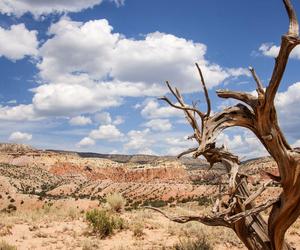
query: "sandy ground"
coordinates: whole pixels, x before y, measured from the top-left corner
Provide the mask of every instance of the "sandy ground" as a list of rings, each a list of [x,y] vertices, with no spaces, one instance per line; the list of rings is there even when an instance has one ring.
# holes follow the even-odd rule
[[[18,212],[7,214],[1,214],[0,221],[0,241],[4,241],[16,247],[20,250],[35,249],[77,249],[90,250],[94,249],[113,250],[134,249],[132,250],[172,249],[173,246],[180,241],[202,235],[214,250],[229,249],[233,250],[242,249],[246,250],[231,230],[220,227],[207,227],[198,223],[188,223],[183,225],[171,222],[167,219],[153,211],[147,210],[135,210],[123,212],[119,215],[126,221],[126,229],[119,231],[115,231],[112,236],[102,239],[91,232],[91,229],[85,219],[84,213],[74,209],[66,209],[62,208],[43,209],[28,211]],[[193,213],[200,210],[205,213],[206,208],[197,206],[194,204],[185,204],[180,207],[172,208],[167,208],[170,213],[182,214]],[[300,247],[300,223],[298,220],[295,225],[289,230],[288,236],[288,240],[296,248]],[[142,236],[134,236],[134,229],[137,225],[142,225]]]

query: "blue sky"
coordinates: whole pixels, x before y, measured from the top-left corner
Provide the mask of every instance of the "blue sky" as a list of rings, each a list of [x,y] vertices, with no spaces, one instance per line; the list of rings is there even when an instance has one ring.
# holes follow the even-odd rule
[[[26,143],[35,147],[107,153],[142,153],[164,155],[178,153],[194,144],[184,139],[192,132],[180,112],[157,100],[160,95],[168,94],[163,81],[168,80],[183,91],[187,101],[200,100],[200,107],[204,108],[203,98],[194,64],[198,62],[204,72],[215,112],[234,102],[217,98],[214,93],[216,89],[225,88],[252,92],[256,88],[246,68],[253,66],[266,85],[271,74],[281,35],[287,31],[288,20],[281,1],[216,1],[181,0],[167,1],[130,0],[120,1],[99,0],[57,1],[43,0],[38,2],[31,0],[0,0],[0,64],[1,70],[0,89],[0,141]],[[300,146],[299,118],[300,82],[299,70],[300,60],[300,48],[296,47],[292,55],[276,100],[280,123],[291,145]],[[248,130],[234,128],[220,135],[219,142],[225,144],[236,153],[247,158],[266,154],[255,138]],[[300,3],[293,0],[296,11],[300,14]]]

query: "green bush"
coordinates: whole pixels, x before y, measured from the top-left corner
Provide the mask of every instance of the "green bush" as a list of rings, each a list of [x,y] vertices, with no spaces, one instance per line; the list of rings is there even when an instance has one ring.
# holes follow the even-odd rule
[[[199,198],[198,196],[197,202],[198,200],[198,205],[203,206],[207,206],[212,205],[212,202],[210,198],[206,196],[200,196]]]
[[[117,193],[115,193],[108,195],[106,198],[108,204],[111,209],[116,212],[121,212],[123,209],[126,203],[126,201],[121,194]]]
[[[117,216],[110,215],[107,211],[103,210],[95,209],[86,213],[86,219],[92,228],[94,233],[98,234],[101,238],[105,238],[113,233],[114,229],[119,230],[121,230],[125,228],[125,221],[121,218]]]

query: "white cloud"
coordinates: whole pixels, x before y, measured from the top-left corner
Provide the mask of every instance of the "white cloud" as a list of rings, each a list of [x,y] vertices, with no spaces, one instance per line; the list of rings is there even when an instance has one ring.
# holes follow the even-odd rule
[[[179,138],[167,137],[165,140],[165,142],[167,145],[181,147],[187,148],[190,147],[196,143],[191,140],[187,140],[187,138]]]
[[[8,104],[17,104],[17,100],[13,99],[6,102]]]
[[[32,101],[35,109],[37,113],[41,115],[50,116],[58,116],[71,115],[81,113],[92,113],[102,109],[110,107],[117,106],[121,104],[120,98],[113,93],[113,90],[111,94],[106,93],[109,92],[109,86],[106,84],[99,84],[92,87],[83,86],[78,84],[71,85],[65,84],[44,84],[32,90],[35,93]]]
[[[26,13],[31,12],[35,17],[52,13],[80,12],[80,11],[85,9],[94,7],[96,5],[100,4],[103,0],[78,0],[74,1],[66,0],[37,0],[39,1],[33,0],[0,0],[0,11],[2,14],[15,15],[19,17]],[[113,1],[117,3],[122,3],[122,1]]]
[[[182,111],[178,111],[178,110],[172,107],[168,106],[160,106],[160,105],[156,100],[152,99],[151,99],[147,101],[146,102],[141,110],[141,114],[144,118],[153,119],[161,118],[180,117],[184,117],[184,113]]]
[[[102,124],[106,125],[107,124],[111,124],[112,121],[112,117],[111,119],[110,113],[106,112],[101,112],[103,113],[99,113],[95,114],[94,118],[96,122]]]
[[[167,77],[184,92],[192,92],[199,89],[198,77],[193,62],[198,61],[201,66],[210,87],[217,85],[225,79],[231,76],[235,77],[244,73],[243,69],[224,69],[218,65],[208,62],[205,58],[206,49],[205,45],[167,34],[157,32],[148,34],[141,40],[129,39],[118,33],[114,33],[106,19],[90,21],[85,23],[73,21],[65,17],[50,27],[49,32],[52,37],[45,42],[40,50],[41,59],[38,64],[39,74],[42,82],[48,83],[36,88],[33,100],[37,109],[42,113],[51,114],[68,114],[76,112],[94,112],[100,109],[120,105],[123,97],[158,96],[168,91],[162,82]],[[73,100],[79,100],[73,105]]]
[[[15,107],[7,106],[0,106],[0,120],[16,121],[29,120],[35,120],[38,118],[37,117],[32,104],[25,105],[21,104],[22,105],[14,106]]]
[[[168,91],[161,80],[168,78],[184,92],[192,92],[199,89],[198,78],[193,62],[197,61],[201,66],[209,87],[217,85],[225,79],[239,75],[244,73],[242,69],[225,69],[218,65],[211,63],[205,59],[206,45],[167,34],[157,32],[149,34],[139,40],[129,39],[118,33],[114,33],[106,19],[84,22],[75,22],[64,16],[60,21],[51,25],[48,32],[51,37],[39,48],[38,74],[41,85],[31,91],[34,95],[30,106],[35,117],[62,116],[77,116],[83,113],[94,113],[104,109],[121,105],[124,97],[135,97],[160,96]],[[165,118],[173,115],[178,116],[179,112],[169,107],[160,107],[156,104],[151,102],[143,109],[142,114],[150,114],[149,119]],[[5,112],[15,109],[20,110],[24,106],[15,106],[10,109],[6,108]],[[34,49],[31,54],[37,54]],[[56,5],[66,3],[62,1]],[[80,1],[75,3],[80,5]]]
[[[0,26],[0,57],[2,56],[6,57],[11,60],[15,61],[23,58],[26,56],[36,56],[38,52],[38,48],[37,31],[30,31],[26,28],[24,24],[19,24],[17,25],[12,25],[9,29],[5,29]]]
[[[92,139],[88,137],[84,137],[77,145],[79,147],[87,147],[95,145],[95,141]]]
[[[115,3],[117,6],[118,7],[122,6],[123,4],[124,6],[125,0],[110,0],[110,1]]]
[[[299,149],[300,146],[300,139],[296,141],[292,144],[292,147],[295,147],[293,148],[298,147]]]
[[[77,72],[87,72],[91,77],[99,79],[106,77],[110,71],[111,67],[112,54],[115,46],[120,36],[118,33],[112,33],[112,28],[105,19],[92,21],[84,23],[72,21],[67,18],[63,18],[59,22],[52,25],[49,30],[49,34],[55,36],[49,40],[41,47],[41,55],[43,58],[41,62],[38,66],[41,71],[41,75],[43,79],[59,81],[59,77],[63,76],[68,73]]]
[[[219,84],[227,78],[232,76],[233,69],[224,69],[218,65],[211,63],[205,59],[206,47],[204,44],[198,43],[168,34],[158,32],[154,32],[146,35],[143,40],[123,39],[119,40],[115,49],[115,58],[112,69],[111,75],[116,78],[123,81],[137,82],[144,81],[149,84],[160,84],[163,80],[167,79],[176,86],[180,87],[183,92],[192,92],[201,89],[198,83],[199,79],[194,63],[198,62],[201,67],[206,79],[208,87],[210,88]],[[240,73],[234,70],[234,76],[245,74],[240,69]]]
[[[146,147],[147,148],[143,148],[137,151],[137,154],[148,155],[156,155],[158,154],[151,149]]]
[[[144,126],[148,127],[155,131],[166,131],[171,130],[172,126],[172,125],[168,119],[154,119],[145,123]]]
[[[187,138],[185,137],[177,137],[179,138],[172,137],[168,137],[162,142],[166,145],[165,148],[167,148],[166,154],[169,155],[176,156],[186,150],[190,148],[198,146],[197,145],[197,143],[195,141],[191,140],[187,140]]]
[[[300,99],[300,82],[293,83],[295,84],[290,85],[286,91],[277,93],[276,100],[275,98],[275,103],[277,110],[280,124],[284,131],[288,133],[291,137],[294,137],[294,139],[298,139],[300,136],[299,130],[300,120],[300,111],[299,107]]]
[[[263,55],[271,57],[277,57],[278,53],[279,53],[280,47],[275,45],[271,43],[264,43],[260,46],[259,50]],[[296,46],[291,53],[291,58],[300,59],[300,46]]]
[[[124,118],[121,116],[116,116],[116,118],[113,122],[114,125],[119,125],[125,122]]]
[[[19,132],[21,131],[15,131],[17,132],[13,132],[9,137],[9,140],[13,142],[21,142],[30,141],[32,139],[32,135],[27,133]]]
[[[90,138],[97,140],[99,139],[111,141],[117,140],[121,140],[124,135],[124,134],[119,131],[114,125],[102,125],[96,130],[92,130],[89,135]]]
[[[124,148],[126,152],[141,152],[150,148],[154,142],[154,140],[148,137],[150,132],[150,130],[148,129],[146,129],[142,131],[138,130],[132,130],[127,133],[128,141],[125,145],[124,143]]]
[[[84,126],[90,124],[92,124],[92,122],[90,118],[89,117],[81,116],[75,116],[77,117],[72,117],[69,121],[70,125],[75,126]]]
[[[231,135],[228,134],[228,131],[225,132],[220,134],[217,139],[217,144],[219,145],[223,145],[230,151],[240,157],[241,160],[259,157],[263,156],[268,155],[267,151],[265,150],[263,146],[254,134],[245,129],[241,129],[239,130],[243,132],[242,133]]]

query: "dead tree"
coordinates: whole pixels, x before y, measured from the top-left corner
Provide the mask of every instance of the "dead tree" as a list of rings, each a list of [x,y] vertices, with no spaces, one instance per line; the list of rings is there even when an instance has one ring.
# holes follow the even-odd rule
[[[284,240],[287,229],[293,224],[300,214],[300,153],[293,149],[288,143],[279,127],[274,101],[275,97],[287,64],[290,53],[300,43],[297,17],[290,0],[283,0],[289,19],[289,28],[287,34],[283,34],[279,53],[277,57],[271,78],[266,89],[253,68],[249,68],[256,84],[257,96],[248,93],[225,90],[218,90],[217,95],[222,98],[231,98],[242,102],[234,106],[229,107],[218,113],[211,113],[211,103],[201,70],[197,65],[207,104],[207,112],[201,112],[196,105],[188,106],[177,88],[173,89],[167,81],[167,85],[172,94],[176,99],[176,104],[166,97],[160,98],[173,107],[184,111],[186,118],[193,129],[193,135],[189,137],[197,141],[198,146],[181,153],[179,157],[190,154],[195,158],[203,155],[211,166],[219,162],[223,164],[229,176],[227,191],[219,193],[219,197],[216,201],[211,215],[171,217],[159,209],[155,209],[173,221],[183,223],[190,221],[197,221],[210,226],[224,226],[232,229],[248,249],[293,249]],[[269,175],[272,181],[280,183],[282,191],[279,197],[264,202],[256,205],[255,200],[267,187],[268,183],[264,185],[254,193],[250,193],[247,183],[247,178],[239,172],[240,163],[238,157],[229,152],[223,147],[216,147],[216,138],[224,129],[237,126],[247,128],[253,132],[276,162],[279,172],[279,176]],[[271,207],[268,222],[263,219],[259,212]]]

